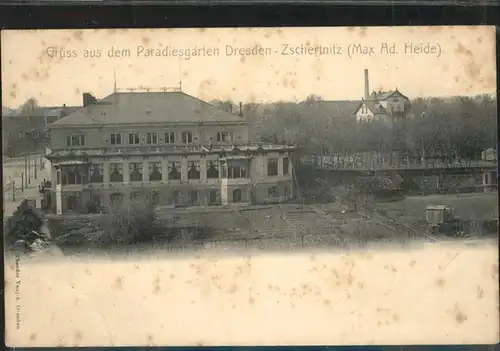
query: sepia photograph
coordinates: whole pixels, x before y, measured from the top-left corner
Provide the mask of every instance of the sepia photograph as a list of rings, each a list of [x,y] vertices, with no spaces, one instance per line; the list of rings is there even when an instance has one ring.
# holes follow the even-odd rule
[[[498,165],[495,31],[493,27],[341,27],[335,28],[286,28],[2,31],[2,78],[3,206],[7,339],[9,346],[186,345],[253,345],[385,343],[497,343],[498,337]],[[421,334],[401,330],[421,327]],[[44,334],[43,321],[48,322],[50,332]],[[137,311],[123,311],[136,304]]]

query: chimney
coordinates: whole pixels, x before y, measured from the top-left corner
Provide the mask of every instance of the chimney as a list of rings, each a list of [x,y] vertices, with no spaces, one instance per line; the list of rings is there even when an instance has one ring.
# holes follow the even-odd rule
[[[83,93],[83,107],[85,107],[89,105],[93,104],[97,102],[97,100],[94,96],[89,93]]]
[[[243,105],[241,101],[239,104],[239,111],[240,109],[239,113],[239,116],[243,117]]]
[[[365,100],[369,99],[369,80],[368,69],[365,69],[364,72],[365,83],[364,92],[365,97],[364,98]]]

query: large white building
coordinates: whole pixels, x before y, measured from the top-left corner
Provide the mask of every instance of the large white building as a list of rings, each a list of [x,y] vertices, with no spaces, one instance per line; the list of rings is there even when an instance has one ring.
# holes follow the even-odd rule
[[[180,91],[165,92],[115,92],[99,101],[88,93],[84,94],[84,107],[50,125],[51,145],[47,156],[52,168],[52,187],[47,193],[47,204],[55,213],[100,211],[131,198],[148,196],[155,205],[204,206],[238,203],[266,203],[287,201],[293,197],[293,172],[292,159],[294,149],[293,145],[259,144],[249,141],[249,123],[243,116],[241,103],[239,114],[225,112],[208,103]]]

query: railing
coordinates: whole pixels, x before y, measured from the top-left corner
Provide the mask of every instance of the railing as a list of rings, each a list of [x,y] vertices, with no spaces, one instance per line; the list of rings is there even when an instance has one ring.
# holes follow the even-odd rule
[[[199,152],[204,150],[211,151],[209,145],[205,144],[190,144],[186,145],[169,145],[153,146],[149,145],[127,146],[113,145],[100,148],[71,148],[51,149],[50,154],[55,152],[60,153],[74,154],[76,156],[96,155],[115,154],[132,154],[153,153],[176,152]],[[286,144],[280,145],[261,143],[256,143],[252,142],[250,143],[213,144],[212,146],[213,150],[230,152],[235,146],[245,152],[249,147],[253,150],[261,146],[266,150],[279,150],[285,148],[292,148],[295,146]]]
[[[302,160],[301,163],[308,165],[313,165],[318,168],[327,169],[350,170],[374,170],[397,169],[445,169],[468,168],[478,168],[482,167],[493,168],[499,167],[497,161],[471,160],[466,160],[450,162],[434,162],[430,161],[426,162],[361,162],[334,162],[330,161],[316,162],[316,163],[312,160]]]

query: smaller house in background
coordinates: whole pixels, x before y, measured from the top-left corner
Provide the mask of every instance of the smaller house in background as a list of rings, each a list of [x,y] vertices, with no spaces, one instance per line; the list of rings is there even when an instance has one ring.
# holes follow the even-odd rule
[[[392,91],[382,92],[383,91],[369,93],[369,85],[368,70],[365,70],[365,92],[364,97],[357,106],[355,113],[357,121],[365,121],[375,119],[389,122],[404,119],[408,116],[411,108],[411,104],[409,98],[404,95],[396,89]]]

